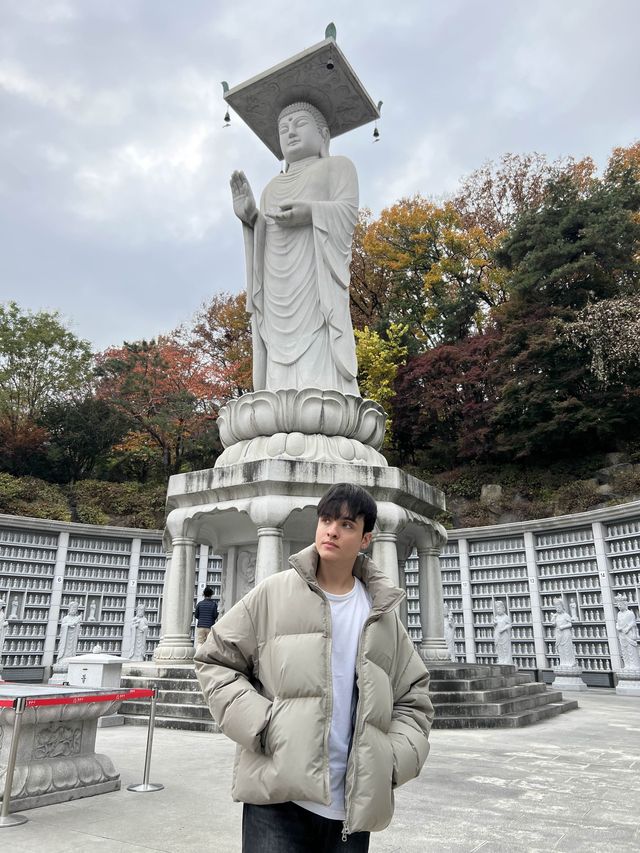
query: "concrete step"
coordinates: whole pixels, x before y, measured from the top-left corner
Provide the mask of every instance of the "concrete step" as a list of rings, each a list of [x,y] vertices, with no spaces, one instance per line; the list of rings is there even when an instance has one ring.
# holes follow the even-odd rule
[[[519,713],[562,701],[562,693],[558,691],[550,691],[500,702],[461,703],[455,704],[447,704],[436,706],[436,713],[439,718],[466,716],[481,717],[503,717]]]
[[[156,716],[155,723],[155,728],[208,732],[219,733],[220,729],[210,717],[209,720],[192,718],[178,717],[160,717]],[[125,725],[129,725],[146,726],[148,723],[145,717],[134,715],[123,714]]]
[[[121,679],[121,686],[126,687],[150,688],[155,686],[160,690],[172,690],[186,692],[200,693],[201,691],[198,680],[188,679],[140,678],[139,677],[123,676]]]
[[[163,717],[195,719],[202,719],[211,720],[211,715],[208,706],[197,704],[191,704],[182,702],[178,703],[167,703],[158,701],[156,705],[156,718]],[[149,712],[149,702],[140,702],[130,701],[123,704],[123,715],[148,716]]]
[[[188,704],[206,706],[206,701],[204,695],[199,691],[190,691],[172,690],[158,689],[158,703],[167,703],[180,704],[184,702]]]
[[[194,680],[196,679],[194,667],[187,667],[173,666],[169,667],[144,665],[126,664],[123,667],[123,677],[156,678],[164,678]]]
[[[530,695],[546,693],[546,685],[542,683],[533,683],[518,685],[510,687],[498,688],[488,690],[460,691],[431,691],[430,695],[433,703],[438,705],[452,703],[460,703],[463,698],[465,702],[495,702]]]
[[[483,665],[469,664],[444,664],[430,662],[426,663],[432,678],[444,680],[451,679],[463,679],[486,678],[501,674],[492,672],[492,667]]]
[[[503,716],[485,717],[480,716],[436,717],[433,727],[437,729],[480,728],[513,728],[529,725],[555,717],[561,714],[579,708],[576,700],[564,700],[560,702],[550,703],[541,707]]]
[[[435,692],[459,691],[461,692],[473,690],[497,689],[505,686],[503,678],[489,677],[485,678],[463,679],[430,679],[430,691]]]

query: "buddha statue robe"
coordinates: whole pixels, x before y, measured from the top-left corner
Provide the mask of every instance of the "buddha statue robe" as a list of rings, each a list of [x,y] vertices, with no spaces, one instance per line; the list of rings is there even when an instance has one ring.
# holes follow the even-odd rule
[[[252,316],[254,390],[302,389],[307,388],[332,389],[359,396],[354,338],[349,309],[349,288],[352,239],[358,213],[358,185],[355,167],[346,157],[309,157],[290,164],[287,170],[270,181],[262,195],[259,213],[252,227],[244,225],[247,274],[247,309]],[[286,201],[305,201],[311,204],[312,224],[296,227],[284,227],[268,217],[267,213],[280,207]]]

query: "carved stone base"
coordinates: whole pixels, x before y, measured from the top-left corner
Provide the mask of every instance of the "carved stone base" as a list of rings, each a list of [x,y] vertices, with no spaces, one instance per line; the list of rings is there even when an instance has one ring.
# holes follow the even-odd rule
[[[616,673],[618,682],[616,686],[616,693],[620,695],[633,696],[640,696],[640,670],[623,670]]]
[[[195,652],[193,645],[189,639],[177,643],[173,638],[163,638],[156,648],[152,659],[159,664],[165,664],[182,665],[192,663]]]
[[[418,650],[421,657],[425,662],[444,662],[452,660],[444,639],[434,638],[428,638],[420,643]]]
[[[10,811],[15,812],[120,790],[121,786],[120,776],[107,756],[96,754],[91,756],[79,756],[73,759],[31,763],[27,766],[17,765],[15,770]]]
[[[553,667],[555,678],[551,685],[551,689],[566,691],[581,692],[587,690],[587,686],[582,677],[582,670],[578,667]]]
[[[386,416],[381,406],[373,401],[331,390],[306,389],[301,390],[257,391],[228,402],[220,411],[218,425],[221,441],[226,449],[215,463],[215,468],[264,459],[288,459],[304,462],[335,463],[350,463],[384,467],[388,463],[379,451],[384,439]]]
[[[341,436],[327,436],[319,434],[308,435],[298,432],[291,433],[279,433],[269,436],[261,436],[241,441],[227,448],[216,461],[215,466],[219,467],[259,459],[276,458],[326,463],[343,462],[374,466],[387,466],[387,461],[377,450],[355,439]]]

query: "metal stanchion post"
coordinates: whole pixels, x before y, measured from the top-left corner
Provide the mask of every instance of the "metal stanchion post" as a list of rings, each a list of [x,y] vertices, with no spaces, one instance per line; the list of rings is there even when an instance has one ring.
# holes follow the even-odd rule
[[[25,823],[28,819],[24,815],[9,814],[12,786],[18,745],[23,713],[26,705],[26,697],[18,697],[15,701],[14,708],[15,714],[11,745],[6,769],[5,782],[2,805],[0,812],[0,828],[4,827],[13,826]]]
[[[150,765],[153,741],[153,737],[157,694],[157,690],[154,686],[151,699],[145,760],[143,779],[143,783],[129,785],[126,790],[137,792],[149,792],[161,790],[165,787],[162,784],[149,782]]]

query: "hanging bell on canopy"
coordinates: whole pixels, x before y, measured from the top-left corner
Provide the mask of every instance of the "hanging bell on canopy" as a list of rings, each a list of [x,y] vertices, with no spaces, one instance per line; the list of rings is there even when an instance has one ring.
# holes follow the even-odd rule
[[[380,133],[377,124],[377,119],[374,125],[373,135],[373,139],[374,143],[379,141],[380,137]],[[379,101],[377,105],[378,114],[381,114],[381,109],[383,102]]]
[[[231,119],[228,107],[227,108],[224,117],[224,123],[223,127],[225,128],[230,126]],[[223,96],[226,96],[226,94],[229,90],[229,86],[226,81],[222,81],[221,83],[223,90]]]

